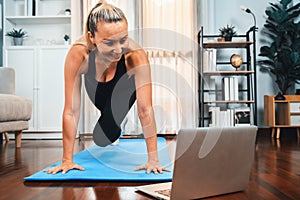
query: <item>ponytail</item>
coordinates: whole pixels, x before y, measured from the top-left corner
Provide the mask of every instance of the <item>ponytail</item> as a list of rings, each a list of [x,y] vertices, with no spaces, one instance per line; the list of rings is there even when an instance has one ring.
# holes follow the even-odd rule
[[[125,20],[127,24],[127,20],[122,10],[119,8],[105,2],[107,1],[103,0],[100,0],[91,10],[88,16],[85,29],[85,35],[88,46],[92,45],[91,44],[88,32],[90,32],[94,38],[96,31],[97,33],[97,26],[98,22],[108,22],[106,23],[118,22],[124,20]]]

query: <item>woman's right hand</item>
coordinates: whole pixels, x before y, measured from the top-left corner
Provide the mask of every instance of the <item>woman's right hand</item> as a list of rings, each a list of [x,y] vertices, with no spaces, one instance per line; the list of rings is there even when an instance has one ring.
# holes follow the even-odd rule
[[[61,173],[64,174],[68,172],[68,171],[73,169],[82,170],[80,171],[84,170],[84,168],[72,162],[63,162],[63,163],[55,167],[45,170],[43,170],[49,174],[55,174],[59,172],[63,172]]]

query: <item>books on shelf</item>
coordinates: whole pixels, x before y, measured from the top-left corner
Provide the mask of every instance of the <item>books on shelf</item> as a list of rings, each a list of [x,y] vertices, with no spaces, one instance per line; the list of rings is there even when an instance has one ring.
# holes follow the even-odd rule
[[[234,111],[233,109],[221,110],[220,107],[209,107],[209,111],[210,121],[209,126],[212,127],[221,127],[230,126],[234,126]]]
[[[226,102],[226,100],[230,100],[230,88],[229,83],[230,85],[229,81],[230,83],[230,79],[229,77],[225,77],[222,79],[223,93],[223,98]]]
[[[238,101],[239,99],[239,93],[238,82],[238,78],[236,77],[225,77],[222,79],[223,89],[223,97],[225,101]]]
[[[212,72],[216,71],[216,66],[217,58],[217,54],[216,56],[217,50],[215,49],[204,49],[203,52],[203,72]]]
[[[212,127],[217,127],[236,126],[247,126],[251,124],[251,116],[250,107],[241,107],[224,110],[220,110],[222,109],[220,107],[212,106],[213,107],[209,107],[209,115],[210,121],[209,126]]]
[[[205,90],[206,90],[208,91],[204,93],[204,100],[207,101],[215,101],[216,99],[216,82],[215,77],[207,76],[203,78],[203,82]]]
[[[36,8],[36,4],[35,0],[27,0],[27,16],[34,16],[36,15],[35,11],[36,9],[35,6]]]

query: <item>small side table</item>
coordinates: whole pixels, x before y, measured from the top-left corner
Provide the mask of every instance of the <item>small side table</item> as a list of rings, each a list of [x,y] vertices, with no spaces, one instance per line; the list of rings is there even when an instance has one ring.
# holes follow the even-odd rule
[[[272,127],[272,133],[271,135],[273,139],[275,136],[275,132],[276,134],[276,139],[279,139],[280,137],[280,132],[281,130],[279,129],[284,128],[296,128],[297,132],[297,136],[299,140],[300,138],[300,125],[299,127],[293,126],[274,126],[276,127]]]
[[[264,98],[264,125],[266,126],[270,126],[272,129],[272,138],[274,138],[275,137],[275,133],[276,131],[276,138],[279,139],[280,137],[280,129],[283,128],[296,128],[297,130],[297,135],[299,140],[300,136],[300,95],[285,95],[286,100],[276,100],[274,99],[275,95],[265,95]]]

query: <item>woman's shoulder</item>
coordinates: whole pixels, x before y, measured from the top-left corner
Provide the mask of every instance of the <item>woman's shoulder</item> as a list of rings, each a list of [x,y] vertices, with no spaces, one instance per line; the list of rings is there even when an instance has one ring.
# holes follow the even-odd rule
[[[88,48],[83,44],[78,43],[74,43],[71,47],[67,55],[66,60],[66,67],[70,69],[71,70],[75,70],[79,72],[82,74],[86,72],[86,67],[85,63],[87,62],[88,56]]]
[[[133,68],[138,66],[147,64],[149,63],[147,54],[146,53],[144,49],[137,43],[134,40],[130,39],[129,44],[129,46],[126,54],[125,57],[127,64],[130,65],[130,68]]]
[[[73,44],[70,49],[68,53],[68,57],[69,56],[73,59],[78,60],[76,59],[81,60],[86,58],[88,54],[88,49],[85,45],[77,44]]]
[[[136,49],[134,50],[133,50],[129,52],[128,51],[125,55],[126,60],[129,60],[127,59],[132,60],[137,62],[139,61],[143,61],[148,60],[148,58],[146,52],[145,53],[144,49]]]

